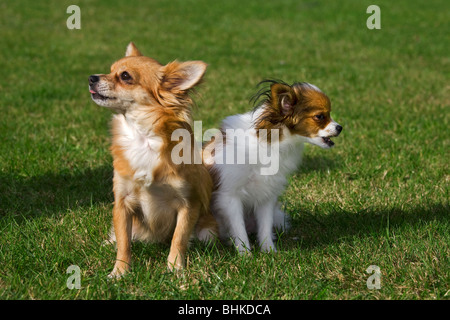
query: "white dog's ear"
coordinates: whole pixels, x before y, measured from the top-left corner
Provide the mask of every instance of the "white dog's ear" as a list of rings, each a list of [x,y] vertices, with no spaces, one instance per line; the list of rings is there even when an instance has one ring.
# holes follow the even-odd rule
[[[164,75],[162,79],[161,85],[163,89],[174,92],[179,91],[185,91],[192,88],[200,82],[207,68],[207,64],[201,61],[189,61],[180,63],[176,61],[167,64],[164,68]]]
[[[127,47],[125,55],[126,57],[137,56],[142,56],[141,52],[140,52],[134,44],[133,42],[130,42]]]
[[[287,116],[292,114],[295,103],[296,95],[292,92],[292,88],[288,85],[276,83],[271,86],[271,100],[274,107],[279,110],[280,114]]]

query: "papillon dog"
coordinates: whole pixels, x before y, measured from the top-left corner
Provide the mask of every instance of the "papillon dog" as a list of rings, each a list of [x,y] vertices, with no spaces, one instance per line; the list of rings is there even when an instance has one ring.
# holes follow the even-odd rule
[[[301,161],[303,146],[305,142],[324,148],[331,148],[335,143],[330,139],[339,135],[343,128],[330,117],[331,107],[330,99],[317,87],[308,83],[296,83],[289,85],[281,81],[267,80],[261,84],[270,84],[270,89],[263,88],[254,97],[256,106],[253,111],[228,117],[223,120],[220,131],[223,136],[212,140],[204,144],[204,158],[215,184],[211,202],[212,211],[218,222],[221,238],[231,238],[239,253],[250,253],[250,244],[248,234],[256,232],[261,251],[277,251],[274,242],[274,228],[283,231],[289,226],[289,222],[278,201],[287,184],[287,177],[296,170]],[[273,168],[265,171],[270,161]],[[264,159],[260,156],[267,152],[268,156]],[[235,134],[239,130],[243,135]],[[244,160],[236,162],[239,157]]]
[[[94,102],[115,112],[112,121],[112,143],[111,150],[114,168],[113,187],[114,197],[113,220],[110,241],[117,243],[117,258],[110,277],[121,277],[131,266],[131,240],[171,242],[168,263],[169,270],[180,269],[185,265],[185,256],[189,240],[194,232],[201,240],[210,241],[218,233],[217,224],[210,211],[210,200],[212,189],[212,178],[203,163],[190,163],[175,164],[171,158],[172,149],[179,143],[188,143],[181,141],[174,141],[170,138],[175,130],[182,129],[192,133],[192,123],[190,90],[200,82],[206,70],[206,65],[203,61],[173,62],[163,65],[151,58],[143,56],[133,43],[129,43],[125,57],[114,63],[109,74],[97,74],[89,76],[89,89]],[[191,154],[201,151],[191,141],[186,148],[192,150]]]

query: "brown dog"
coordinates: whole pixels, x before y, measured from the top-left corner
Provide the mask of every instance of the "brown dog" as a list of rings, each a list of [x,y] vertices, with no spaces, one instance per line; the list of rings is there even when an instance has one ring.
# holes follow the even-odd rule
[[[185,130],[193,137],[191,125],[192,121],[190,91],[202,78],[206,69],[206,63],[199,61],[180,62],[174,61],[164,66],[153,59],[143,56],[132,42],[127,47],[126,56],[112,65],[110,74],[97,74],[89,77],[89,87],[92,98],[98,105],[109,108],[116,112],[112,121],[112,131],[113,139],[111,149],[114,160],[114,193],[113,226],[110,242],[117,241],[117,259],[110,277],[119,277],[129,270],[131,259],[131,240],[171,242],[168,264],[170,270],[182,268],[185,264],[185,255],[190,237],[195,229],[198,239],[207,241],[211,240],[217,235],[217,224],[210,212],[209,206],[212,187],[211,177],[202,163],[197,164],[193,161],[194,153],[201,153],[196,147],[195,142],[173,141],[171,137],[174,130],[180,129]],[[172,149],[179,143],[189,144],[184,148],[190,148],[192,157],[190,163],[175,164],[172,158]]]

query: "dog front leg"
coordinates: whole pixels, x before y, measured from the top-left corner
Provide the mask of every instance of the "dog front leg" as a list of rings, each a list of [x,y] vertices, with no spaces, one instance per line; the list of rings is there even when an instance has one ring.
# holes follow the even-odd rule
[[[177,221],[174,233],[171,244],[168,260],[168,267],[170,271],[182,269],[185,265],[185,257],[190,237],[193,231],[198,215],[198,210],[189,209],[186,207],[182,207],[184,208],[179,209],[177,215]]]
[[[124,204],[122,199],[118,199],[114,205],[113,214],[113,223],[117,246],[117,255],[115,265],[113,271],[109,275],[110,278],[119,278],[123,275],[128,271],[130,267],[131,257],[131,246],[132,224],[132,216],[130,210],[126,208]]]
[[[250,254],[250,244],[245,225],[244,210],[243,204],[241,200],[237,197],[220,194],[217,199],[217,214],[221,216],[224,222],[228,229],[229,235],[234,245],[240,254]]]
[[[273,233],[274,211],[277,203],[276,199],[273,201],[269,201],[264,204],[259,204],[255,208],[255,215],[257,223],[258,233],[257,231],[258,241],[260,245],[261,251],[268,252],[272,251],[277,252],[276,248],[273,242]]]

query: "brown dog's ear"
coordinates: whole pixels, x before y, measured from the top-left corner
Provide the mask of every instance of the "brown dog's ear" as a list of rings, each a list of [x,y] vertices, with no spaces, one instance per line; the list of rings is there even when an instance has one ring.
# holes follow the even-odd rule
[[[286,116],[291,115],[293,111],[294,106],[296,102],[296,96],[289,85],[282,84],[276,83],[271,86],[271,100],[274,107],[279,111],[281,115]]]
[[[126,57],[137,56],[142,56],[141,52],[140,52],[134,44],[133,42],[130,42],[127,47],[125,55]]]
[[[207,64],[201,61],[189,61],[180,63],[175,61],[168,64],[163,68],[164,72],[164,75],[161,82],[161,87],[166,90],[175,92],[178,91],[185,91],[190,89],[200,82],[207,68]]]

